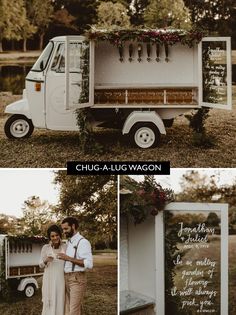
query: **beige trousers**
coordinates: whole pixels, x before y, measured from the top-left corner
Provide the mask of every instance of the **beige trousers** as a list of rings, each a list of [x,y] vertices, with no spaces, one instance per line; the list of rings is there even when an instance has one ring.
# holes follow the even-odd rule
[[[65,315],[81,315],[82,313],[82,304],[86,289],[87,280],[86,273],[84,272],[73,272],[69,273],[65,273]]]

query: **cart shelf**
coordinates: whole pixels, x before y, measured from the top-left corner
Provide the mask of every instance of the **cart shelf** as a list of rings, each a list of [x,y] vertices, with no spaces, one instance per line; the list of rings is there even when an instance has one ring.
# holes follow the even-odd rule
[[[169,107],[184,106],[196,107],[198,104],[198,89],[195,87],[170,87],[160,87],[156,88],[152,87],[138,88],[116,88],[95,88],[94,101],[96,107],[100,105],[107,105],[105,106],[113,105],[127,105],[139,107],[146,106],[162,106]]]
[[[9,278],[12,277],[32,275],[38,275],[43,273],[43,270],[37,265],[34,265],[30,266],[22,266],[10,267]]]

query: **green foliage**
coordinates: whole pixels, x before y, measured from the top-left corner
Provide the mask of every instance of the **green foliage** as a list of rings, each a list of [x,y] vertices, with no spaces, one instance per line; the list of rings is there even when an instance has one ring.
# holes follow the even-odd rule
[[[19,226],[19,223],[17,218],[12,216],[9,216],[4,214],[0,214],[0,234],[15,234]]]
[[[37,27],[39,33],[45,32],[48,26],[52,19],[53,13],[54,8],[51,0],[26,0],[27,15],[34,26]]]
[[[182,191],[176,197],[177,201],[202,202],[215,202],[213,201],[229,203],[230,207],[235,206],[236,202],[236,181],[230,185],[225,185],[219,186],[217,183],[218,179],[217,174],[210,177],[203,175],[196,170],[192,170],[186,172],[182,179],[181,184]]]
[[[127,14],[127,12],[126,8],[123,4],[119,3],[114,3],[110,1],[106,2],[101,2],[99,6],[98,5],[97,14],[98,18],[97,22],[96,27],[108,30],[112,30],[120,28],[129,28],[130,26],[130,20]]]
[[[77,124],[79,128],[80,132],[79,141],[80,139],[80,146],[83,153],[102,153],[104,150],[103,146],[97,143],[95,139],[93,131],[91,121],[92,123],[93,118],[91,114],[91,109],[87,107],[87,108],[76,109],[76,114]]]
[[[161,185],[157,183],[152,175],[147,175],[142,182],[137,182],[128,176],[121,176],[121,180],[120,203],[120,212],[121,214],[131,218],[136,225],[142,222],[150,215],[156,215],[159,211],[163,210],[166,204],[174,199],[173,191],[169,189],[164,189]]]
[[[99,1],[89,0],[83,1],[85,0],[69,0],[65,1],[57,1],[58,3],[56,6],[56,8],[60,9],[64,8],[68,11],[70,15],[74,16],[75,18],[74,24],[75,24],[79,32],[82,33],[86,30],[89,29],[90,25],[92,25],[96,23],[97,16],[96,15],[96,11],[99,4]]]
[[[148,4],[150,0],[133,0],[132,2],[132,6],[130,6],[129,11],[130,18],[131,24],[135,26],[139,26],[144,24],[144,13]]]
[[[207,218],[206,222],[208,226],[212,226],[216,227],[219,226],[220,220],[220,219],[217,215],[216,213],[212,212],[210,212]]]
[[[116,177],[111,175],[95,176],[68,176],[65,171],[56,171],[55,181],[60,187],[60,202],[55,211],[59,219],[69,215],[72,215],[77,217],[79,221],[79,230],[90,239],[93,244],[100,241],[104,241],[108,245],[116,240],[117,222],[117,186]]]
[[[42,50],[43,44],[43,38],[46,31],[51,21],[52,21],[54,8],[53,9],[53,4],[51,0],[26,0],[27,10],[27,14],[30,21],[38,31],[39,36],[40,34],[39,49]]]
[[[150,0],[150,4],[147,7],[144,14],[144,20],[146,25],[150,27],[162,28],[169,27],[185,29],[190,29],[191,27],[190,16],[189,11],[185,5],[183,0],[177,0],[173,2],[172,0],[160,0],[158,1],[154,0]]]
[[[191,21],[196,25],[206,30],[211,33],[215,33],[223,35],[229,34],[230,30],[230,23],[235,13],[235,0],[211,0],[207,1],[203,0],[184,0],[187,7],[189,8],[191,16]]]
[[[201,146],[207,148],[212,147],[214,144],[214,139],[206,134],[206,130],[205,126],[206,120],[209,116],[209,108],[199,108],[194,114],[190,115],[185,115],[185,117],[189,120],[190,124],[189,125],[193,130],[193,145],[197,146]]]
[[[5,269],[6,267],[5,262],[6,264],[5,257],[5,239],[2,244],[0,246],[1,246],[0,251],[0,288],[1,286],[0,294],[2,298],[6,301],[10,301],[11,299],[11,289],[10,289],[8,281],[6,280]]]
[[[196,43],[200,42],[204,34],[199,31],[194,29],[189,31],[184,30],[170,29],[135,29],[122,29],[114,31],[109,31],[92,28],[91,30],[87,32],[87,36],[91,39],[97,41],[108,41],[117,46],[122,46],[123,42],[128,41],[148,42],[172,45],[179,43],[183,45],[187,45],[191,47]]]
[[[22,229],[21,233],[30,236],[42,235],[42,233],[46,233],[46,228],[48,224],[52,221],[52,214],[50,210],[50,206],[47,201],[41,201],[39,197],[35,196],[32,196],[27,199],[24,203],[23,208],[22,206],[23,216],[21,220]]]
[[[2,12],[1,16],[0,27],[0,38],[1,42],[3,39],[14,40],[12,39],[18,40],[30,37],[34,33],[36,32],[36,28],[30,22],[27,17],[25,5],[24,0],[20,0],[16,2],[12,0],[7,1],[5,0],[0,0],[0,13]]]
[[[73,15],[69,14],[69,12],[65,9],[64,8],[56,11],[55,12],[53,18],[53,22],[59,25],[63,25],[65,27],[63,28],[77,30],[77,28],[74,24],[75,19],[76,19]]]

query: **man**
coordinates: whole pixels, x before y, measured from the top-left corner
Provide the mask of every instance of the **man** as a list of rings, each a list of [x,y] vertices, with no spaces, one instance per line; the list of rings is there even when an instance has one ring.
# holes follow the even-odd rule
[[[65,302],[65,315],[81,315],[81,308],[86,288],[86,275],[85,270],[93,268],[93,261],[90,242],[81,235],[78,231],[78,222],[76,218],[72,217],[68,217],[63,220],[61,225],[64,233],[68,239],[66,253],[62,253],[58,254],[58,258],[64,260],[65,262],[64,270],[65,274],[66,297]]]

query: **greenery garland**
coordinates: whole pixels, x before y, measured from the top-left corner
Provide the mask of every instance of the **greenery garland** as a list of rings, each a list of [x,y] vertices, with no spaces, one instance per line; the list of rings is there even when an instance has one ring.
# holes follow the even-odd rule
[[[9,242],[18,242],[23,241],[21,242],[38,243],[45,243],[45,245],[48,241],[48,239],[44,236],[36,236],[20,235],[8,235],[8,238]]]
[[[120,209],[121,214],[131,218],[134,223],[138,224],[142,222],[150,215],[156,216],[158,212],[163,210],[166,204],[174,200],[174,194],[172,190],[164,188],[159,184],[155,180],[153,175],[144,176],[144,181],[139,183],[138,183],[131,178],[127,176],[122,176],[121,181],[121,203],[120,201],[121,211]]]
[[[203,36],[205,36],[203,32],[198,30],[194,30],[194,29],[190,31],[174,29],[125,29],[110,31],[99,29],[92,28],[87,34],[88,38],[95,41],[108,41],[113,44],[119,47],[122,46],[125,41],[133,41],[144,42],[159,43],[163,45],[166,44],[171,46],[177,43],[181,43],[183,45],[187,45],[191,47],[196,43],[200,42]]]

